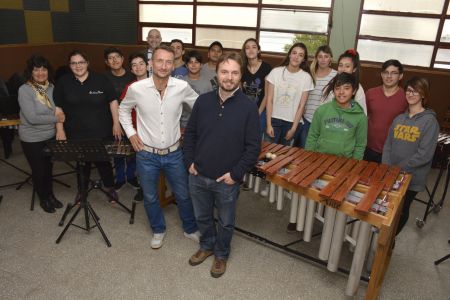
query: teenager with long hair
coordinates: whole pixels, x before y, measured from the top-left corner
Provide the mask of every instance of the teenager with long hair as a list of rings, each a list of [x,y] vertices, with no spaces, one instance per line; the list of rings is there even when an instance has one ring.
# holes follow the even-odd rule
[[[265,88],[266,86],[265,81],[272,68],[268,63],[263,61],[261,57],[261,48],[257,40],[253,38],[248,38],[243,44],[242,48],[243,68],[243,74],[241,80],[243,92],[257,104],[260,116],[260,120],[262,133],[264,133],[266,129],[266,107]]]
[[[266,108],[267,118],[267,127],[266,132],[273,142],[286,145],[291,143],[291,141],[296,135],[297,130],[302,117],[305,105],[310,91],[314,89],[313,81],[307,61],[308,55],[306,46],[302,43],[295,43],[289,50],[281,66],[273,69],[267,77],[268,88],[267,89],[267,104]]]

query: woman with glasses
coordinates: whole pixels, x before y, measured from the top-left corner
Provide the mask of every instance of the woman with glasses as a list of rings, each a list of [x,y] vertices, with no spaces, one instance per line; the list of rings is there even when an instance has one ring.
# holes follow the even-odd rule
[[[18,100],[20,107],[20,117],[21,123],[19,127],[19,135],[24,153],[32,172],[33,187],[38,195],[42,209],[48,213],[54,213],[56,208],[60,208],[64,205],[55,198],[53,191],[52,176],[52,162],[49,156],[44,155],[43,150],[47,142],[55,138],[55,123],[64,121],[64,114],[55,114],[55,105],[53,101],[53,93],[54,87],[51,81],[52,67],[47,59],[38,55],[33,55],[27,62],[27,66],[24,73],[27,82],[20,87],[18,93]]]
[[[412,179],[406,192],[402,212],[397,230],[397,234],[401,231],[408,219],[410,206],[416,195],[425,189],[426,178],[430,170],[432,161],[437,143],[439,131],[439,125],[436,119],[436,115],[434,111],[426,107],[430,97],[428,81],[424,78],[418,77],[413,77],[405,84],[406,98],[408,104],[408,108],[405,112],[394,119],[389,131],[388,136],[383,149],[382,162],[391,165],[398,165],[404,171],[412,175]]]
[[[56,136],[57,140],[76,139],[104,139],[121,138],[121,129],[118,118],[118,103],[115,91],[113,86],[105,76],[89,71],[89,61],[86,55],[79,51],[72,51],[69,56],[69,66],[72,73],[64,75],[57,83],[54,93],[55,104],[58,110],[64,111],[65,116],[65,120],[64,124],[58,124]],[[97,168],[112,203],[118,201],[117,193],[114,190],[114,180],[111,162],[94,162]],[[91,163],[87,162],[85,166],[84,183],[86,188],[88,182],[90,173]],[[79,202],[82,196],[79,192],[74,202]],[[78,176],[78,188],[80,189],[82,183]]]

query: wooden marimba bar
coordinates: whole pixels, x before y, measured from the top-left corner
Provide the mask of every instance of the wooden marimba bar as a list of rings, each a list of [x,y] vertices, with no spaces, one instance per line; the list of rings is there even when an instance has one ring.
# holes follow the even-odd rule
[[[325,205],[324,224],[318,258],[328,261],[328,269],[336,272],[345,234],[346,222],[348,217],[361,220],[354,228],[355,247],[351,270],[345,293],[350,296],[356,293],[369,244],[372,225],[378,229],[378,237],[373,244],[376,249],[368,288],[366,294],[366,299],[375,299],[379,292],[389,262],[403,198],[410,181],[410,176],[401,172],[399,167],[308,151],[298,148],[263,142],[257,166],[252,170],[249,182],[258,191],[260,177],[270,182],[269,201],[274,202],[277,193],[277,209],[282,209],[284,189],[292,192],[291,211],[291,220],[297,221],[297,230],[304,231],[304,240],[310,242],[317,201],[321,211]]]

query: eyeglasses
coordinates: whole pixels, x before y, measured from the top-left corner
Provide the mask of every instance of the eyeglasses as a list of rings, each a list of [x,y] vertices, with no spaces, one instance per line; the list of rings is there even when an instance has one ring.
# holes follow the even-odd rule
[[[405,94],[409,94],[415,96],[419,95],[419,92],[415,91],[416,90],[410,89],[408,88],[405,93]]]
[[[88,63],[86,62],[88,61],[81,61],[77,62],[70,62],[70,65],[73,66],[82,66]]]
[[[382,76],[388,77],[391,76],[391,77],[398,76],[399,74],[399,72],[390,72],[385,71],[381,72]]]

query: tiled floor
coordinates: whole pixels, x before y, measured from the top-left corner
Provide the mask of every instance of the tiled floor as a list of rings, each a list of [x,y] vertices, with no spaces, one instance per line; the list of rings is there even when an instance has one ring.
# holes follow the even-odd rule
[[[330,272],[326,269],[255,241],[240,233],[235,234],[232,244],[232,252],[226,274],[219,279],[213,279],[209,274],[212,258],[195,268],[188,265],[188,259],[199,247],[191,240],[184,238],[175,205],[171,205],[164,210],[168,228],[164,246],[159,250],[150,250],[150,239],[151,233],[142,204],[138,202],[135,224],[129,225],[129,215],[124,210],[110,205],[104,195],[98,191],[93,191],[89,198],[112,245],[108,249],[96,227],[88,233],[71,226],[59,245],[54,242],[62,229],[57,224],[62,214],[61,210],[54,214],[45,214],[37,203],[34,212],[29,209],[32,188],[29,184],[17,191],[13,188],[0,189],[4,197],[0,205],[0,299],[349,299],[344,294],[347,278],[344,274]],[[416,201],[412,206],[410,219],[404,231],[398,236],[390,265],[381,292],[380,299],[450,299],[450,259],[437,267],[432,262],[450,252],[450,245],[446,244],[450,236],[450,205],[447,197],[443,209],[437,214],[430,215],[428,221],[422,229],[417,228],[414,218],[422,215],[425,207]],[[237,227],[253,232],[282,244],[301,239],[301,233],[287,234],[285,230],[289,215],[289,199],[281,212],[266,199],[249,191],[242,191],[239,200],[237,222]],[[73,175],[66,175],[59,178],[73,187],[71,189],[55,184],[56,196],[66,204],[73,200],[75,181]],[[0,161],[0,185],[22,180],[24,175]],[[316,256],[318,249],[320,237],[315,237],[311,243],[297,243],[292,248]],[[13,155],[8,161],[29,170],[16,140]],[[119,193],[124,203],[130,207],[134,191],[127,185]],[[352,255],[345,245],[340,264],[348,267]],[[367,285],[361,283],[355,299],[363,299]],[[57,162],[55,173],[66,170],[67,166]],[[81,224],[85,217],[80,214],[75,222]],[[433,169],[430,184],[438,172]],[[315,230],[321,231],[318,223]]]

